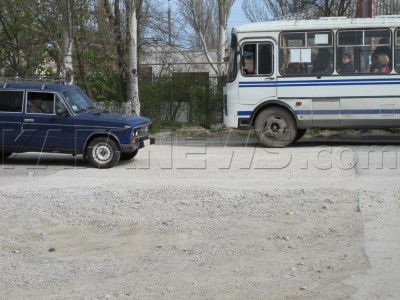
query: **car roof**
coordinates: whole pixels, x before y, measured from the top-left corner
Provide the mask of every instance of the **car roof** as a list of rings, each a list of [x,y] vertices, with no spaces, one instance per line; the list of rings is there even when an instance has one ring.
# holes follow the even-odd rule
[[[41,91],[62,92],[66,91],[67,90],[78,89],[78,87],[73,85],[56,84],[48,83],[44,83],[40,82],[36,83],[14,83],[0,82],[0,90],[13,90],[17,89]]]

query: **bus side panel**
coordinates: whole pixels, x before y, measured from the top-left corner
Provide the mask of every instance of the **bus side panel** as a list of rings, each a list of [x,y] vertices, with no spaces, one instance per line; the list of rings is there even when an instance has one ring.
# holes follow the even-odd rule
[[[381,76],[327,76],[319,79],[315,77],[287,78],[280,78],[278,82],[278,99],[285,99],[286,102],[292,99],[301,105],[295,105],[294,108],[298,116],[300,121],[310,116],[313,120],[312,127],[317,128],[344,128],[358,127],[367,128],[386,127],[390,126],[395,127],[399,127],[400,105],[400,77],[390,76]],[[312,101],[312,107],[305,105],[308,101]]]
[[[345,128],[373,128],[396,127],[400,127],[400,99],[392,97],[383,98],[383,97],[375,98],[342,98],[340,101],[340,127]]]

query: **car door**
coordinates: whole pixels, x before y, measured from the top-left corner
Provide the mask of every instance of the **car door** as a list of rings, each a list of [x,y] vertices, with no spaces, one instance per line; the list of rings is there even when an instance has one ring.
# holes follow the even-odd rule
[[[254,105],[267,100],[275,98],[277,93],[276,72],[274,65],[274,53],[275,49],[273,40],[265,39],[261,40],[244,42],[241,47],[241,68],[239,76],[239,103],[246,105]]]
[[[0,147],[1,145],[0,152],[11,152],[15,151],[18,146],[17,139],[21,132],[23,100],[24,92],[16,90],[0,90]]]
[[[66,152],[67,153],[73,153],[73,147],[72,118],[66,108],[60,96],[53,92],[38,92],[27,92],[26,99],[25,111],[22,123],[22,127],[23,131],[20,140],[20,147],[24,148],[24,151]]]

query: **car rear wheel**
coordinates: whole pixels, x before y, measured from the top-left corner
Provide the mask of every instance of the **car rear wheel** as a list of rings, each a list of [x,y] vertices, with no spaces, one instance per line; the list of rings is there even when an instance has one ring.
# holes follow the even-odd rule
[[[273,148],[278,147],[285,147],[289,145],[293,142],[295,138],[297,133],[297,129],[295,121],[293,117],[290,112],[283,108],[279,107],[270,107],[261,112],[257,117],[255,122],[255,126],[256,134],[258,139],[264,147],[269,147]]]
[[[96,138],[90,142],[87,148],[87,158],[89,162],[93,167],[100,168],[109,168],[115,166],[119,162],[121,153],[116,144],[112,139],[107,138],[103,137],[98,137],[100,138]]]
[[[127,161],[133,159],[138,153],[139,149],[136,149],[136,150],[130,153],[121,153],[121,155],[120,160],[125,161]]]

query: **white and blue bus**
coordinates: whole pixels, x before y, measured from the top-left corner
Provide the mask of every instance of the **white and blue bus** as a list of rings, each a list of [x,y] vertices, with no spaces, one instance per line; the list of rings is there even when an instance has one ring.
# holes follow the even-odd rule
[[[310,20],[271,21],[238,26],[232,30],[230,57],[224,103],[224,125],[230,128],[254,128],[262,145],[268,147],[283,147],[302,137],[307,129],[316,128],[340,129],[351,128],[389,128],[400,127],[400,15],[370,18],[350,19],[341,17]]]

